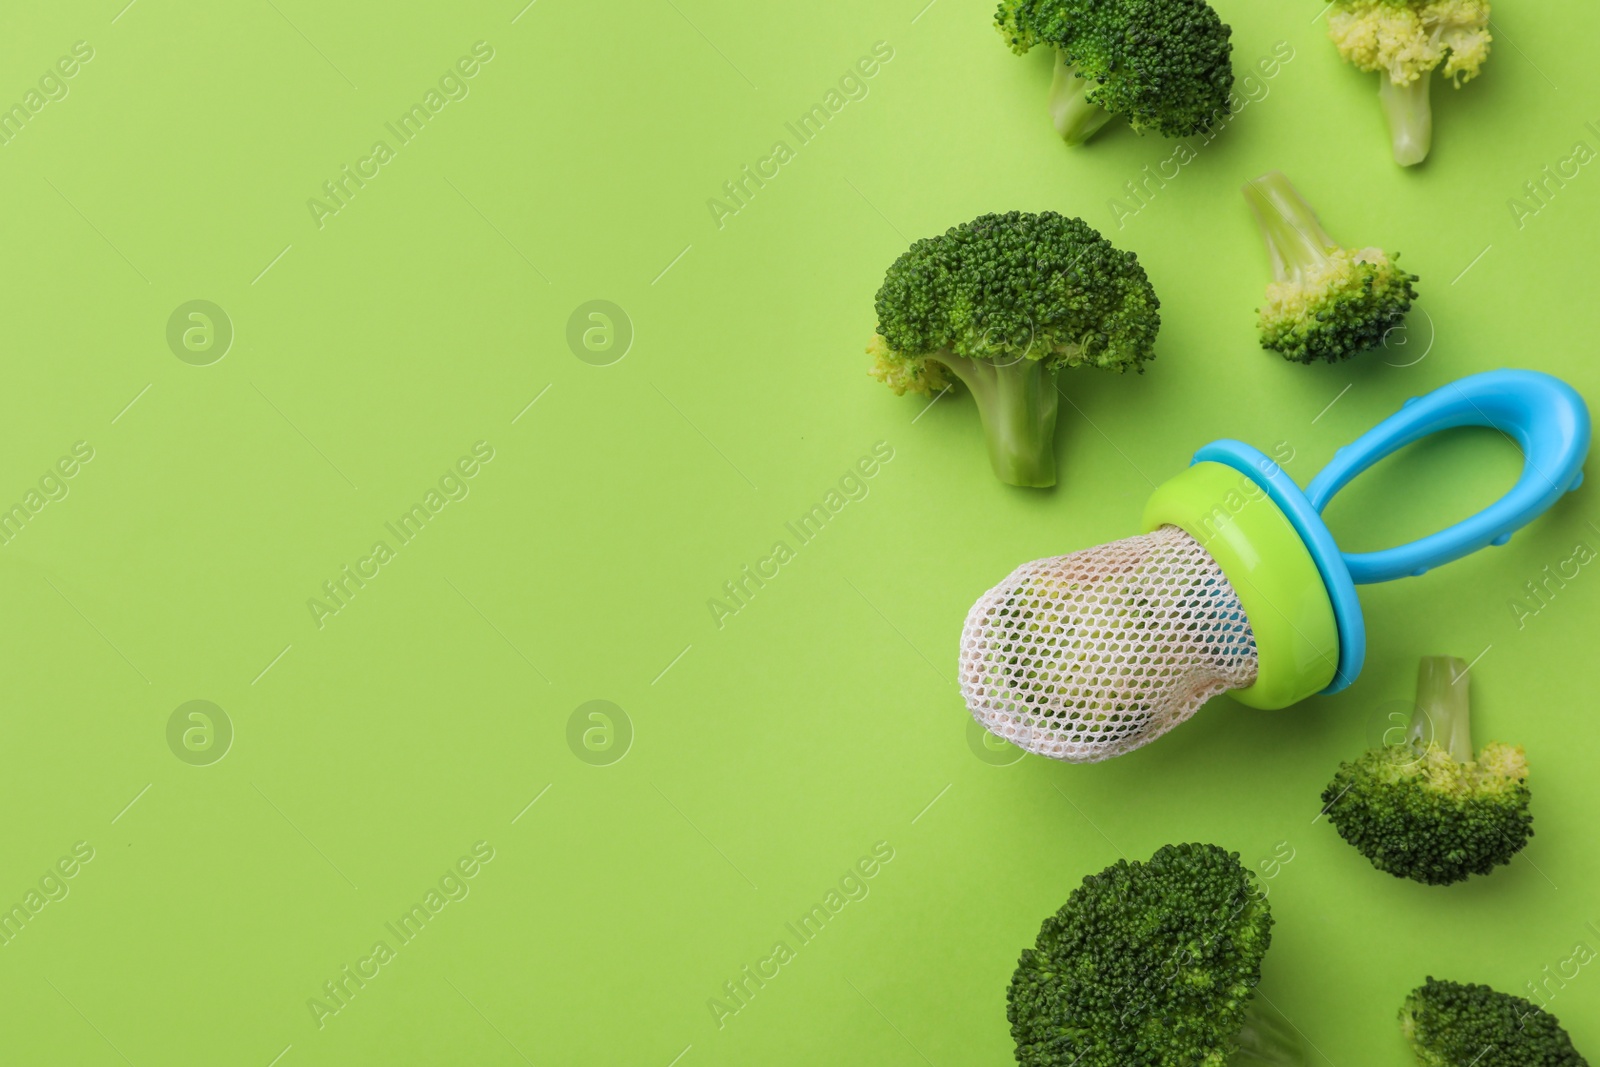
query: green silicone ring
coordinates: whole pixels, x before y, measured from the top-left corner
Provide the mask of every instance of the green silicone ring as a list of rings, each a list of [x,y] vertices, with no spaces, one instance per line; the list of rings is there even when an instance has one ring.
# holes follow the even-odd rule
[[[1147,503],[1142,522],[1146,533],[1168,523],[1184,530],[1211,555],[1233,587],[1244,610],[1256,644],[1259,663],[1257,679],[1250,687],[1230,693],[1234,700],[1251,707],[1269,709],[1283,708],[1323,690],[1331,683],[1338,665],[1339,639],[1331,600],[1313,559],[1290,522],[1262,488],[1244,474],[1217,462],[1198,462],[1157,488]]]

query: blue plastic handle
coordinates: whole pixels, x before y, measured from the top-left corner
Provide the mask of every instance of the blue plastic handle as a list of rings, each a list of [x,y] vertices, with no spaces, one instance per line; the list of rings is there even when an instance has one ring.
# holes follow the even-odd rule
[[[1513,488],[1494,504],[1455,525],[1405,545],[1369,553],[1340,553],[1355,583],[1367,584],[1418,575],[1491,544],[1504,545],[1513,533],[1549,508],[1557,499],[1580,484],[1591,433],[1589,413],[1583,399],[1567,384],[1549,375],[1529,370],[1496,370],[1472,375],[1407,401],[1401,409],[1336,453],[1334,460],[1315,477],[1305,492],[1311,504],[1320,514],[1334,495],[1356,476],[1404,446],[1441,430],[1465,426],[1493,427],[1513,438],[1524,454],[1524,470]]]

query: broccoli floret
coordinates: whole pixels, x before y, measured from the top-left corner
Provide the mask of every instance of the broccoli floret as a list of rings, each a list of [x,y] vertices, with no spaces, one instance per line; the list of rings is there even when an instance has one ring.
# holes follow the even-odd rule
[[[1163,846],[1147,863],[1121,861],[1085,879],[1060,910],[1044,921],[1034,948],[1024,950],[1008,992],[1008,1011],[1018,1062],[1024,1067],[1217,1067],[1223,1064],[1297,1067],[1306,1061],[1298,1033],[1254,994],[1263,958],[1270,944],[1271,913],[1261,885],[1233,854],[1211,844],[1183,844]]]
[[[1428,978],[1426,983],[1410,993],[1398,1014],[1402,1030],[1422,1067],[1585,1067],[1588,1061],[1578,1053],[1557,1019],[1523,998],[1497,992],[1486,985],[1462,984]]]
[[[1242,190],[1254,214],[1270,256],[1275,280],[1266,287],[1267,304],[1257,310],[1261,345],[1294,362],[1339,361],[1382,344],[1387,333],[1402,322],[1417,295],[1414,283],[1419,279],[1396,266],[1397,256],[1374,246],[1357,250],[1340,247],[1321,226],[1315,213],[1281,172],[1273,171],[1247,183]]]
[[[1115,114],[1124,116],[1135,130],[1154,129],[1171,138],[1203,133],[1225,115],[1232,84],[1230,29],[1204,0],[1001,0],[995,23],[1014,51],[1021,55],[1037,44],[1055,48],[1055,72],[1050,94],[1050,110],[1057,130],[1070,145],[1082,144]]]
[[[867,349],[875,361],[870,373],[900,395],[910,390],[933,398],[958,378],[976,399],[987,437],[992,468],[1001,481],[1020,486],[1048,487],[1056,483],[1053,443],[1058,403],[1055,375],[1060,368],[1084,365],[1123,371],[1153,357],[1152,346],[1159,328],[1159,302],[1134,254],[1118,250],[1084,221],[1051,212],[990,214],[915,243],[890,266],[876,297],[877,333]]]
[[[1417,700],[1406,739],[1370,750],[1354,763],[1344,763],[1323,794],[1324,810],[1341,836],[1384,872],[1432,885],[1451,884],[1510,862],[1533,835],[1527,760],[1522,749],[1492,741],[1474,756],[1471,738],[1467,667],[1460,659],[1426,656],[1419,666]]]
[[[1434,69],[1440,67],[1456,88],[1477,75],[1493,41],[1489,30],[1490,8],[1488,0],[1336,0],[1328,16],[1330,36],[1344,60],[1364,71],[1380,73],[1380,97],[1390,126],[1394,158],[1402,167],[1420,163],[1430,151],[1432,130],[1429,94]]]

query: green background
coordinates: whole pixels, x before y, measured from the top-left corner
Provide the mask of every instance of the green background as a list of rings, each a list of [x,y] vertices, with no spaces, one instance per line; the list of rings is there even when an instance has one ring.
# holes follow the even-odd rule
[[[1134,534],[1145,495],[1211,438],[1290,445],[1298,480],[1407,397],[1487,367],[1542,367],[1595,397],[1593,270],[1600,178],[1585,168],[1520,221],[1507,202],[1582,141],[1599,148],[1600,76],[1586,55],[1600,12],[1505,4],[1486,73],[1460,93],[1436,85],[1434,156],[1406,173],[1391,164],[1374,78],[1340,64],[1313,3],[1220,0],[1240,78],[1282,40],[1293,52],[1222,134],[1120,226],[1109,201],[1175,147],[1116,125],[1076,153],[1055,139],[1044,108],[1049,58],[1012,56],[976,0],[764,5],[698,0],[417,5],[64,0],[3,18],[0,101],[19,100],[80,39],[95,55],[0,151],[7,357],[0,399],[0,505],[19,503],[79,440],[94,456],[0,551],[5,626],[2,904],[19,903],[80,840],[94,855],[0,950],[1,1044],[14,1061],[103,1064],[592,1063],[645,1065],[1008,1062],[1004,991],[1019,951],[1084,874],[1175,840],[1221,842],[1268,878],[1278,928],[1261,987],[1333,1065],[1408,1063],[1393,1020],[1401,996],[1430,973],[1522,992],[1600,938],[1592,680],[1600,581],[1586,567],[1518,617],[1525,584],[1600,540],[1587,487],[1502,548],[1363,594],[1371,640],[1366,673],[1345,693],[1269,714],[1218,701],[1160,743],[1100,766],[1067,766],[977,746],[953,679],[958,628],[969,603],[1018,563]],[[1007,208],[1078,213],[1139,256],[1164,302],[1159,357],[1142,377],[1065,377],[1056,490],[1016,491],[991,478],[970,400],[895,398],[864,373],[882,270],[910,239]],[[1418,655],[1473,659],[1479,734],[1525,744],[1533,764],[1538,837],[1510,868],[1446,891],[1380,876],[1317,818],[1320,788],[1410,694]],[[1390,347],[1340,366],[1294,367],[1258,350],[1252,328],[1268,267],[1238,185],[1272,167],[1294,178],[1335,237],[1402,250],[1423,297]],[[1484,505],[1516,477],[1516,450],[1490,433],[1462,432],[1414,447],[1343,492],[1329,518],[1350,550],[1418,536]],[[494,57],[320,229],[307,205],[480,40]],[[321,1027],[309,1003],[481,840],[495,857]],[[196,298],[224,308],[236,334],[224,359],[195,367],[168,348],[168,317]],[[196,767],[168,748],[168,719],[190,699],[220,705],[235,731],[225,759]],[[495,454],[408,546],[385,531],[480,440]],[[880,441],[894,455],[809,545],[784,531]],[[808,145],[785,130],[879,41],[893,56]],[[1584,966],[1547,1000],[1581,1048],[1600,1056],[1600,972]],[[807,945],[785,930],[878,844],[893,856]],[[397,554],[320,629],[306,602],[382,538]],[[599,298],[625,310],[632,346],[593,354],[566,341],[574,309]],[[782,538],[796,555],[719,629],[707,601]],[[795,156],[719,228],[706,202],[782,139]],[[707,1002],[782,939],[794,956],[720,1028]],[[622,709],[601,720],[568,722],[591,699]]]

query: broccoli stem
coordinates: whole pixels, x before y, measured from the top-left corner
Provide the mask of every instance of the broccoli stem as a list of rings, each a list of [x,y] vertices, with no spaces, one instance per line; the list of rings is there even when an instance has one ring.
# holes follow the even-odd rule
[[[948,367],[970,390],[978,407],[986,435],[991,466],[998,479],[1008,484],[1027,487],[1050,487],[1056,483],[1054,439],[1059,399],[1055,386],[1055,371],[1042,361],[1021,356],[1005,356],[1010,362],[998,363],[983,359],[970,359],[941,352],[933,357]]]
[[[1424,746],[1431,743],[1446,750],[1456,762],[1471,762],[1474,756],[1471,738],[1468,665],[1458,657],[1430,656],[1421,659],[1419,664],[1416,701],[1408,739],[1414,745]]]
[[[1422,162],[1428,154],[1431,146],[1431,109],[1429,95],[1432,78],[1426,73],[1403,85],[1396,84],[1387,73],[1381,73],[1380,78],[1380,98],[1390,127],[1394,159],[1400,166],[1411,166]]]
[[[1271,258],[1275,279],[1280,282],[1290,280],[1302,271],[1326,262],[1328,251],[1337,248],[1337,244],[1321,226],[1314,211],[1282,173],[1272,171],[1246,183],[1242,191],[1251,208]]]
[[[1253,1067],[1258,1064],[1273,1067],[1302,1067],[1306,1061],[1304,1042],[1299,1033],[1283,1015],[1259,996],[1253,996],[1246,1008],[1245,1020],[1238,1037],[1241,1046],[1227,1061],[1229,1067]]]
[[[1110,120],[1112,114],[1085,97],[1091,82],[1078,74],[1074,66],[1066,62],[1062,54],[1058,49],[1049,97],[1050,112],[1056,129],[1068,145],[1076,146],[1088,140]]]

